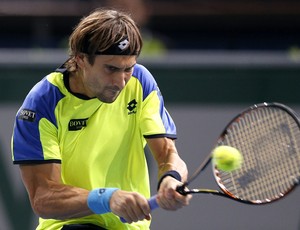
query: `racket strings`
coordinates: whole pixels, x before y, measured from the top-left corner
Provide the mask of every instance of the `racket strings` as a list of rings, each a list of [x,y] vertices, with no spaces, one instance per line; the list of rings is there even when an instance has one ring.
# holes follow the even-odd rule
[[[217,171],[216,178],[218,183],[224,191],[240,199],[246,200],[250,200],[255,203],[264,203],[281,197],[292,188],[299,177],[300,159],[299,153],[300,143],[300,134],[299,127],[292,116],[283,110],[275,107],[263,107],[246,113],[231,124],[222,140],[221,144],[228,145],[235,147],[241,151],[244,158],[244,162],[242,168],[233,172],[227,172]]]
[[[267,146],[263,145],[263,150],[267,150],[270,148],[272,148],[268,151],[272,151],[272,154],[263,154],[264,158],[261,159],[261,163],[260,168],[262,174],[265,178],[261,178],[261,185],[265,187],[261,187],[261,195],[272,198],[273,195],[277,196],[281,196],[283,191],[287,191],[290,187],[290,180],[285,177],[285,172],[288,172],[289,168],[287,168],[288,164],[283,164],[285,163],[284,156],[284,150],[288,150],[290,144],[290,140],[289,129],[286,128],[286,124],[289,120],[283,120],[287,117],[281,116],[286,113],[281,113],[275,114],[276,116],[269,114],[271,111],[262,110],[262,117],[266,118],[266,124],[280,124],[279,127],[275,126],[269,127],[271,131],[271,135],[265,134],[267,138],[264,141],[264,143],[269,143]],[[279,166],[281,167],[277,167],[276,170],[271,170],[268,168]],[[265,127],[265,130],[268,130],[268,127]],[[275,144],[269,144],[273,142]],[[280,146],[283,144],[284,146]]]

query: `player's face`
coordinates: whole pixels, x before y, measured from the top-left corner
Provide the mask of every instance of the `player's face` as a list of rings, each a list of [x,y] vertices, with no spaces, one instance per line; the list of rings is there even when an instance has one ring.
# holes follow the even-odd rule
[[[85,56],[84,65],[82,69],[82,82],[86,95],[90,97],[96,97],[101,101],[106,103],[110,103],[114,102],[122,90],[131,78],[134,66],[136,63],[136,56],[110,55],[97,55],[94,64],[92,65],[89,64]]]

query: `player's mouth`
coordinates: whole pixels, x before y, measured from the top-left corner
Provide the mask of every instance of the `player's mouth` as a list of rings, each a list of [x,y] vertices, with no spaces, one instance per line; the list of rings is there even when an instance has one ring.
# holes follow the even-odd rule
[[[120,93],[120,90],[118,89],[107,89],[108,96],[113,97],[114,97]]]

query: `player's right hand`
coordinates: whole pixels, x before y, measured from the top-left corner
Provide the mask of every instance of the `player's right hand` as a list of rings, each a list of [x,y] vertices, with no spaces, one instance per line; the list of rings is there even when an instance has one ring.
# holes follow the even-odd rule
[[[126,220],[127,223],[137,222],[138,221],[146,219],[146,220],[150,220],[151,218],[150,212],[151,212],[148,202],[146,198],[140,194],[135,192],[131,192],[120,190],[116,190],[118,191],[114,192],[110,200],[110,208],[113,213],[121,217]]]

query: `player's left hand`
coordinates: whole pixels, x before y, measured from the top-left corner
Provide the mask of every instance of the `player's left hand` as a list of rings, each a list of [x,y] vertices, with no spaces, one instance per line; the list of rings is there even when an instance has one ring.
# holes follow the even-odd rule
[[[165,178],[164,178],[160,186],[157,197],[157,201],[160,207],[167,210],[176,210],[188,205],[192,197],[192,195],[182,195],[176,191],[176,188],[181,185],[182,185],[182,182],[180,182],[174,178],[169,176]]]

